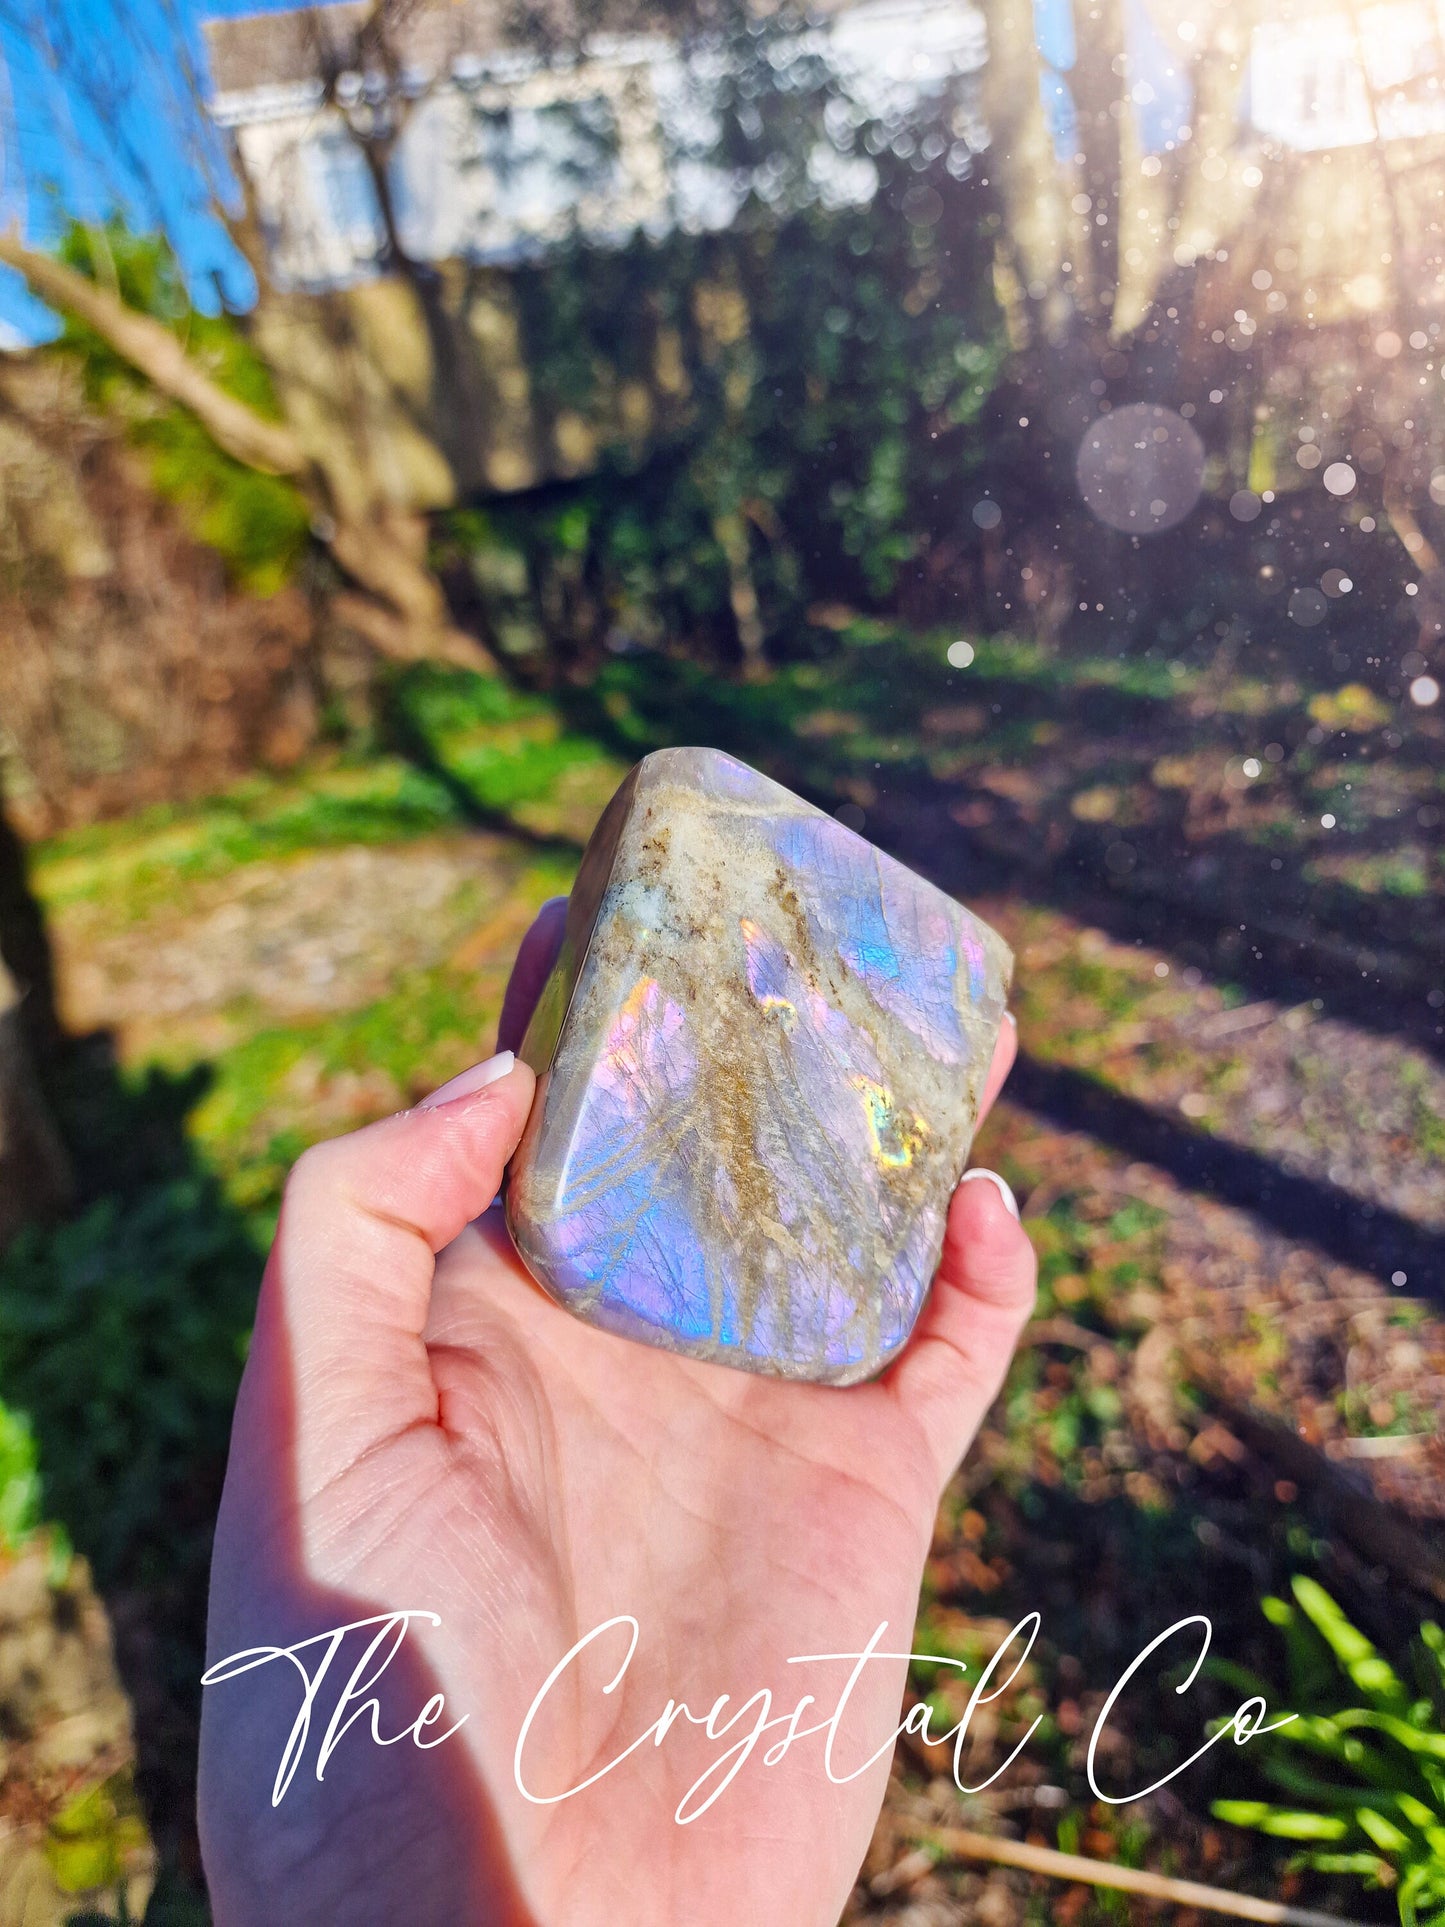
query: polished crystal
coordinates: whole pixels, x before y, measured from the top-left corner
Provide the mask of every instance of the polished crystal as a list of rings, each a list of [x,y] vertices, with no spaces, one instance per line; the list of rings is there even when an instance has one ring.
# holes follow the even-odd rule
[[[875,1375],[909,1338],[938,1262],[949,1196],[963,1170],[1007,994],[1012,958],[1001,938],[969,911],[836,820],[717,750],[680,748],[649,755],[624,780],[591,839],[571,897],[563,946],[521,1048],[539,1079],[536,1102],[507,1183],[508,1224],[528,1269],[566,1307],[597,1325],[692,1357],[786,1377],[846,1384]]]

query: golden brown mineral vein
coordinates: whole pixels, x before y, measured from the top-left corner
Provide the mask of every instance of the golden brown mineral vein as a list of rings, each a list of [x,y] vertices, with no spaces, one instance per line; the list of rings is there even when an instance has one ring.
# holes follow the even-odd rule
[[[527,1267],[562,1304],[598,1326],[697,1358],[799,1379],[846,1384],[874,1375],[909,1338],[937,1264],[949,1196],[964,1167],[1013,965],[1006,944],[974,915],[829,816],[722,752],[684,747],[651,754],[627,777],[593,835],[572,896],[564,945],[521,1050],[540,1078],[537,1100],[508,1181],[508,1223]]]

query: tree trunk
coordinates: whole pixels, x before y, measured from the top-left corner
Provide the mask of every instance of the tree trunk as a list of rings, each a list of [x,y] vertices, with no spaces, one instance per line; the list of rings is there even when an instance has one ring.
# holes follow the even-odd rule
[[[295,477],[313,503],[313,527],[345,574],[380,603],[373,620],[353,624],[379,652],[403,661],[433,658],[485,671],[496,667],[487,649],[452,624],[442,586],[426,562],[425,525],[418,516],[377,508],[361,516],[336,513],[343,496],[289,425],[267,419],[221,388],[189,357],[170,330],[64,264],[26,246],[13,234],[0,236],[0,262],[18,269],[38,296],[89,326],[163,395],[192,412],[220,447],[246,467]]]
[[[1071,308],[1062,269],[1070,230],[1062,181],[1040,94],[1041,66],[1036,42],[1033,0],[985,0],[989,52],[984,73],[984,108],[990,136],[984,163],[1004,218],[996,249],[995,280],[1015,348],[1025,348],[1035,341],[1058,342],[1068,331]]]
[[[1115,341],[1126,341],[1146,320],[1165,277],[1173,267],[1173,234],[1168,225],[1177,191],[1178,155],[1161,158],[1157,172],[1147,176],[1142,170],[1143,155],[1135,116],[1126,116],[1121,144],[1121,169],[1118,208],[1118,242],[1117,277],[1110,328]]]
[[[33,1063],[23,995],[6,965],[0,961],[0,1249],[26,1224],[53,1218],[63,1210],[72,1195],[72,1181],[67,1155],[44,1100]]]
[[[1083,156],[1081,186],[1092,205],[1080,214],[1080,256],[1075,266],[1092,319],[1107,324],[1112,317],[1120,268],[1123,158],[1126,120],[1133,120],[1127,93],[1124,23],[1120,0],[1073,0],[1076,56],[1070,79],[1076,113],[1079,150]]]
[[[50,1054],[60,1040],[60,1027],[54,1004],[52,963],[42,915],[27,885],[24,848],[0,808],[0,1249],[26,1223],[48,1219],[63,1211],[72,1196],[72,1176],[67,1155],[44,1098],[36,1070],[37,1060]]]
[[[764,652],[765,634],[758,597],[751,570],[747,524],[741,511],[729,510],[714,517],[713,532],[726,561],[729,579],[729,600],[737,631],[743,676],[747,680],[760,680],[765,676],[767,667]]]
[[[1192,117],[1192,139],[1186,152],[1176,241],[1186,262],[1214,248],[1239,223],[1249,199],[1228,167],[1240,139],[1242,99],[1254,12],[1254,0],[1235,0],[1228,13],[1210,18],[1207,37],[1196,58],[1193,71],[1195,99]]]

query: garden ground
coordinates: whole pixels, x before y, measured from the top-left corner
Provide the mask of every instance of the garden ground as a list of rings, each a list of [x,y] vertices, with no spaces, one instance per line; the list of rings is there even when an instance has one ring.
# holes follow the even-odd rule
[[[1209,1611],[1219,1651],[1270,1676],[1278,1655],[1257,1603],[1296,1570],[1314,1570],[1388,1652],[1445,1593],[1444,1068],[1441,1061],[1440,721],[1357,689],[1104,658],[1061,663],[1010,642],[969,645],[850,622],[834,659],[781,669],[764,685],[725,684],[660,656],[623,655],[591,686],[550,702],[467,676],[416,672],[393,691],[382,737],[211,800],[66,835],[33,853],[73,1050],[60,1093],[86,1208],[58,1232],[25,1238],[4,1261],[0,1391],[38,1446],[39,1498],[16,1445],[6,1528],[18,1546],[43,1516],[86,1557],[105,1598],[136,1722],[137,1782],[163,1871],[152,1919],[197,1919],[190,1795],[207,1537],[257,1274],[288,1164],[305,1144],[406,1104],[489,1049],[512,952],[539,903],[567,886],[588,829],[632,755],[665,740],[713,740],[772,770],[965,896],[1015,944],[1021,1065],[975,1152],[1014,1182],[1042,1260],[1041,1305],[1005,1392],[943,1505],[920,1612],[919,1648],[975,1657],[1027,1610],[1044,1614],[1029,1673],[975,1735],[967,1777],[977,1784],[1041,1712],[1026,1758],[986,1795],[960,1796],[940,1755],[907,1743],[853,1910],[912,1923],[1124,1920],[1137,1903],[951,1859],[945,1830],[963,1825],[1361,1915],[1391,1903],[1282,1871],[1285,1850],[1210,1819],[1210,1798],[1242,1790],[1240,1764],[1211,1759],[1153,1799],[1117,1810],[1090,1801],[1082,1753],[1099,1704],[1125,1662],[1184,1611]],[[115,1723],[78,1757],[28,1739],[12,1750],[0,1811],[76,1896],[143,1852]],[[1144,1784],[1199,1745],[1206,1718],[1239,1698],[1210,1684],[1128,1728],[1109,1768]],[[64,1544],[42,1534],[11,1570],[64,1566]],[[915,1686],[947,1710],[955,1692],[919,1669]]]

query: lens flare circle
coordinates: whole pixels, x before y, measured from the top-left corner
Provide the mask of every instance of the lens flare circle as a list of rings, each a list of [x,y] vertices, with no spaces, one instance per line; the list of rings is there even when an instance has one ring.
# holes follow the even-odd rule
[[[1117,408],[1092,423],[1080,442],[1075,465],[1077,486],[1088,509],[1105,525],[1127,533],[1156,534],[1178,525],[1194,508],[1204,487],[1205,451],[1199,434],[1178,412],[1158,404],[1140,402]]]

